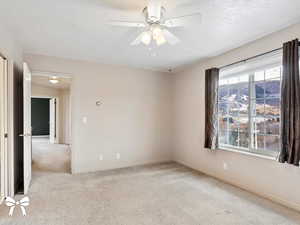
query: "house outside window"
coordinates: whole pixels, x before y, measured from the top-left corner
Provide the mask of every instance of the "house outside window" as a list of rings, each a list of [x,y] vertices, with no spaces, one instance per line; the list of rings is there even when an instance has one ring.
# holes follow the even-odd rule
[[[280,56],[276,55],[267,58],[257,59],[253,62],[237,66],[220,72],[218,107],[218,134],[219,148],[224,149],[229,149],[253,153],[273,157],[277,157],[280,150],[280,96],[282,69],[280,61]]]

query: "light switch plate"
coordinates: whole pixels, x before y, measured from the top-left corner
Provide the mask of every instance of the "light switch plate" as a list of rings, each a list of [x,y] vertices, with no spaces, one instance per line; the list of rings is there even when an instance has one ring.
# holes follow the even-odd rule
[[[82,120],[83,123],[86,124],[87,124],[87,117],[83,117]]]

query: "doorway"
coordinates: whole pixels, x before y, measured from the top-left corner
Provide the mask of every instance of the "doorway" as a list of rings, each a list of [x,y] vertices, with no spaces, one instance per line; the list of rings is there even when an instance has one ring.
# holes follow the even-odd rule
[[[55,76],[56,82],[51,82],[52,76],[33,73],[32,80],[31,105],[32,129],[32,157],[33,183],[43,175],[51,173],[71,173],[71,160],[70,125],[71,121],[70,114],[70,92],[71,80],[70,78]]]
[[[57,110],[58,112],[57,103],[58,102],[57,98],[39,97],[32,97],[31,102],[32,134],[34,138],[49,139],[49,142],[52,144],[58,143],[57,130],[59,126],[59,121],[55,118],[57,118]]]

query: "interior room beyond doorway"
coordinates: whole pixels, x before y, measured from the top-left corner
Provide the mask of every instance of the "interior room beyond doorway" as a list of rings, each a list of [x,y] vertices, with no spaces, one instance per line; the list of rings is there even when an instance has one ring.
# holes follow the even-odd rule
[[[32,132],[33,136],[32,141],[32,158],[33,180],[41,175],[45,173],[70,173],[71,169],[70,167],[71,163],[71,150],[70,146],[71,140],[70,129],[71,125],[70,114],[70,87],[71,79],[67,78],[55,78],[56,82],[51,82],[52,76],[38,75],[33,75],[32,80],[31,110],[32,114]]]

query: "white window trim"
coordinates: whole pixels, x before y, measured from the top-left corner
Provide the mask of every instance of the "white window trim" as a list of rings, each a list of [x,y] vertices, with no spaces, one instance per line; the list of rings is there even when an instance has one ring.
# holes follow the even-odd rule
[[[239,153],[258,157],[266,159],[275,160],[277,160],[279,156],[280,152],[280,151],[274,154],[275,155],[267,154],[267,153],[265,149],[256,149],[252,147],[253,137],[252,124],[253,126],[253,116],[251,116],[251,111],[252,113],[254,104],[250,102],[256,99],[252,97],[253,95],[252,85],[255,72],[256,71],[263,70],[267,70],[275,67],[282,66],[282,62],[275,62],[277,63],[268,64],[264,66],[261,66],[251,70],[251,73],[249,73],[249,82],[248,80],[249,88],[249,108],[248,112],[249,134],[249,147],[247,148],[231,146],[231,145],[225,146],[227,145],[220,145],[220,143],[218,143],[218,149],[221,150]],[[232,75],[221,76],[221,78],[228,78],[233,77],[239,75],[245,74],[244,70],[242,73],[236,73]],[[218,133],[220,129],[219,126],[219,117],[218,119]],[[281,137],[281,133],[280,132],[281,130],[279,128],[279,133],[279,137]],[[281,77],[282,75],[282,70],[281,72]],[[280,82],[282,80],[282,76],[281,78]],[[278,135],[274,135],[274,136],[278,136]],[[219,109],[219,104],[218,107]]]
[[[278,160],[278,155],[276,158],[274,155],[274,157],[262,154],[254,153],[255,152],[243,151],[238,149],[230,148],[220,147],[216,149],[220,151],[225,151],[230,152],[242,154],[249,156],[257,157],[269,160],[276,161]]]

